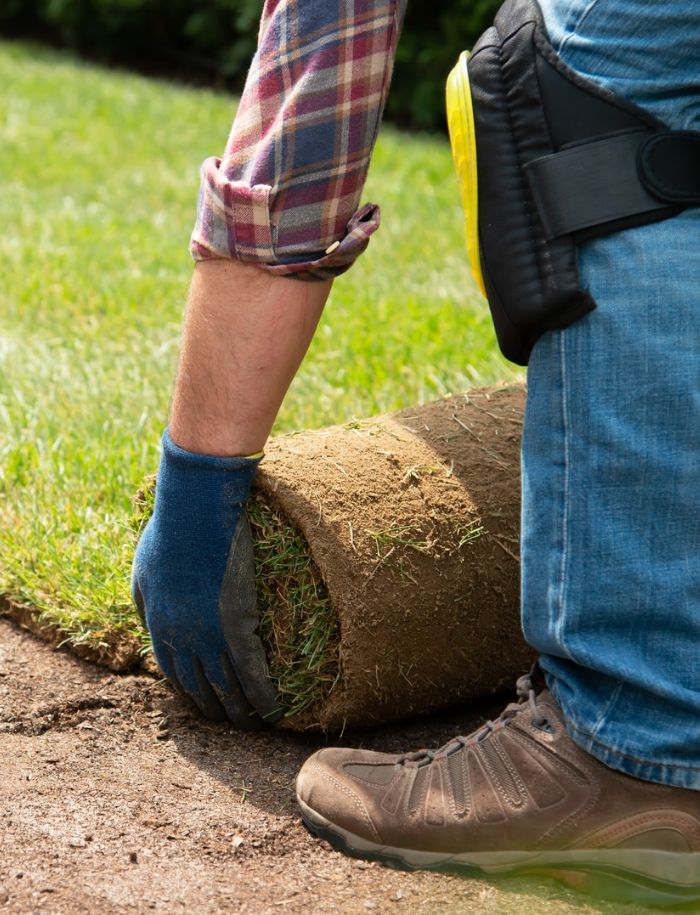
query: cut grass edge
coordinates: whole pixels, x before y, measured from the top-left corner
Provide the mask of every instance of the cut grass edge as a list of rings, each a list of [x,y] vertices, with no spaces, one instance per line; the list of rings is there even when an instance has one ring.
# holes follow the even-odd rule
[[[46,619],[45,614],[40,608],[0,593],[0,618],[7,619],[46,642],[56,649],[67,648],[81,659],[95,663],[117,673],[124,673],[140,668],[149,673],[158,674],[158,668],[142,638],[132,632],[119,628],[81,633],[68,629]]]
[[[341,675],[339,623],[331,608],[328,593],[305,538],[260,490],[255,490],[246,510],[254,542],[260,635],[267,657],[270,675],[277,688],[280,703],[285,712],[281,725],[300,730],[318,727],[320,710],[338,683]],[[129,631],[122,628],[79,631],[57,625],[40,608],[8,595],[0,595],[0,616],[8,619],[57,648],[66,648],[79,657],[119,673],[140,670],[155,675],[161,675],[154,658],[148,637],[136,621]],[[137,539],[154,510],[155,476],[150,476],[135,497],[131,525]]]

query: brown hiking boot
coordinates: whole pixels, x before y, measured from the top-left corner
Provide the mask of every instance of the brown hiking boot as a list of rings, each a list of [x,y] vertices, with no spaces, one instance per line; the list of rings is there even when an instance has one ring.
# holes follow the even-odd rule
[[[437,751],[422,751],[402,756],[350,749],[324,749],[309,758],[297,779],[297,794],[305,824],[315,833],[345,853],[402,868],[440,869],[475,874],[535,873],[552,875],[579,888],[620,900],[659,905],[700,901],[700,792],[645,782],[608,768],[576,746],[567,735],[561,710],[547,690],[537,695],[530,676],[518,681],[519,702],[509,705],[499,718],[467,737],[457,737]]]

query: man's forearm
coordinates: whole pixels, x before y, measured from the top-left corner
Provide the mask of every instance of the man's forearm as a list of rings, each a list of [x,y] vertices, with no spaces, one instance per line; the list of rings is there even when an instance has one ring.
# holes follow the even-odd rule
[[[253,266],[230,260],[213,260],[199,263],[195,269],[186,316],[182,351],[171,411],[170,434],[177,444],[190,451],[221,456],[247,455],[262,451],[287,390],[309,346],[331,287],[331,282],[301,282],[270,275]]]
[[[386,98],[406,0],[375,0],[354,6],[351,15],[341,2],[335,9],[321,0],[266,0],[258,47],[223,158],[205,161],[197,222],[190,247],[198,263],[193,281],[170,425],[172,439],[187,450],[218,455],[246,455],[262,450],[286,391],[310,342],[334,277],[348,268],[364,249],[379,223],[379,208],[370,204],[357,210]],[[291,275],[314,282],[295,282],[285,278]]]
[[[259,43],[224,156],[205,161],[191,250],[198,263],[192,284],[169,428],[164,435],[153,514],[139,540],[133,566],[132,593],[152,637],[156,657],[167,678],[192,698],[208,718],[228,719],[240,728],[256,727],[279,716],[279,707],[258,633],[252,545],[244,511],[258,461],[250,459],[262,451],[284,397],[310,343],[335,276],[349,268],[379,225],[379,208],[371,204],[357,209],[386,97],[405,0],[368,0],[355,4],[317,0],[265,0]]]

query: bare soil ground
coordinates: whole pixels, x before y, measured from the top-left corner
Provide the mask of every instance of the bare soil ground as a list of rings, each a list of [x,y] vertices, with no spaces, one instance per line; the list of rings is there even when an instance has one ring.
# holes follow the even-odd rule
[[[450,913],[642,913],[642,909],[594,902],[547,881],[505,880],[497,884],[427,873],[402,873],[342,857],[308,835],[297,819],[293,791],[294,776],[306,756],[318,745],[318,738],[271,732],[247,735],[202,720],[166,686],[148,675],[116,675],[51,648],[9,622],[0,619],[0,911],[11,913],[228,913]],[[467,730],[485,711],[472,708],[358,735],[344,734],[343,741],[392,751],[440,743],[453,732]]]

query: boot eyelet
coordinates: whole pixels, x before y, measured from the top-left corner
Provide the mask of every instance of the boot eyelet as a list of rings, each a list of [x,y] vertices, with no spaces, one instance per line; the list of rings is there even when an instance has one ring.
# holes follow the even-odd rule
[[[532,720],[533,727],[546,733],[553,734],[555,731],[554,727],[549,719],[545,717],[543,717],[537,720]]]

